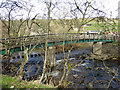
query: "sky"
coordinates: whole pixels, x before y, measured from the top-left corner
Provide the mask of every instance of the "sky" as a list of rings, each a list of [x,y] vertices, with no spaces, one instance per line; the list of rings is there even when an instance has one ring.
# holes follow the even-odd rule
[[[118,9],[117,11],[118,7],[118,4],[119,0],[97,0],[96,1],[101,3],[96,3],[96,5],[97,7],[105,12],[106,12],[107,16],[106,14],[107,17],[112,17],[114,18],[118,16]],[[38,0],[23,0],[24,1],[28,1],[35,5],[35,8],[33,8],[31,14],[30,12],[30,17],[34,17],[35,15],[39,13],[39,17],[46,18],[42,16],[45,15],[43,16],[47,15],[47,9],[45,7],[47,6],[43,3],[42,2],[47,1],[49,0],[39,0],[41,2],[39,4],[38,1]],[[65,14],[68,18],[69,17],[71,16],[67,13],[70,13],[66,10],[70,9],[70,6],[64,3],[65,4],[60,4],[57,6],[58,8],[55,8],[53,13],[50,15],[56,18],[61,18],[65,17]],[[21,11],[19,10],[18,12],[24,14],[24,18],[27,18],[28,16],[28,11]],[[53,2],[57,1],[62,2],[71,2],[71,4],[74,0],[52,0]],[[1,15],[5,14],[2,12],[6,11],[0,8],[0,15]],[[7,1],[5,0],[0,0],[0,4],[2,1]],[[59,7],[62,7],[62,6],[66,7],[64,9]],[[16,12],[12,13],[14,14],[13,16],[14,18],[14,16],[16,13]],[[13,1],[17,1],[17,0],[11,0]],[[89,0],[87,1],[91,1],[93,0]],[[101,6],[103,5],[104,7]],[[12,1],[10,0],[8,0],[10,1]],[[85,0],[81,0],[83,1]],[[57,9],[59,8],[59,10]],[[64,17],[63,15],[64,13]],[[19,0],[20,1],[22,0]],[[77,1],[79,0],[76,0]]]
[[[112,10],[112,17],[116,17],[118,14],[118,9],[117,11],[118,7],[118,3],[120,0],[105,0],[106,2],[105,1],[106,9],[108,6],[109,9],[108,11],[109,15]]]

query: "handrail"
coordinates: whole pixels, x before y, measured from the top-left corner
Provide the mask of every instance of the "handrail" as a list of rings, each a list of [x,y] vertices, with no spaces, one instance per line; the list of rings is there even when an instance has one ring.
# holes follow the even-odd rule
[[[47,36],[47,34],[43,34],[41,35],[37,35],[25,36],[17,37],[5,38],[0,38],[0,40],[4,40],[17,39],[26,38],[30,37],[34,37],[38,36],[36,37],[43,36]],[[90,34],[84,33],[57,33],[53,34],[48,34],[48,36],[55,35],[74,35],[72,34],[77,35],[96,35],[93,33],[88,33]],[[106,34],[101,34],[103,35],[104,35]],[[100,35],[100,34],[96,34],[99,35]]]

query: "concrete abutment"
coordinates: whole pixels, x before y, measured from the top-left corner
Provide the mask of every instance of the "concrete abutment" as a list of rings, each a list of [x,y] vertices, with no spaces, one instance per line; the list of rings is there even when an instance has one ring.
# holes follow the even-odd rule
[[[102,53],[102,42],[93,42],[93,54],[101,55]]]

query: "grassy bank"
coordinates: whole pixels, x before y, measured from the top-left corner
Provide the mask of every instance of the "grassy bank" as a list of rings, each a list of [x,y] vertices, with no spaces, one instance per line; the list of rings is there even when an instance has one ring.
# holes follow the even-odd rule
[[[0,75],[1,78],[2,76],[2,88],[54,88],[54,86],[47,85],[41,84],[40,85],[39,80],[33,81],[28,81],[30,82],[24,81],[20,81],[18,77],[13,77],[6,75]]]

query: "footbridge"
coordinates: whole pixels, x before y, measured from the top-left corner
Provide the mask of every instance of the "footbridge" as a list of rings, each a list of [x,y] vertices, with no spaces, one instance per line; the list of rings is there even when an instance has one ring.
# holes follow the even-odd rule
[[[11,54],[13,52],[24,51],[24,47],[22,46],[24,46],[32,49],[35,45],[35,48],[45,47],[45,43],[47,40],[48,44],[47,45],[48,47],[56,45],[70,44],[75,43],[93,42],[95,43],[98,42],[106,42],[108,43],[115,42],[117,37],[112,35],[108,35],[102,34],[103,35],[97,34],[90,34],[82,33],[84,34],[78,33],[63,33],[59,34],[45,34],[41,35],[25,36],[21,37],[7,38],[1,38],[0,40],[0,44],[2,44],[2,48],[0,48],[0,55],[4,55],[7,54],[7,50],[9,50]]]

